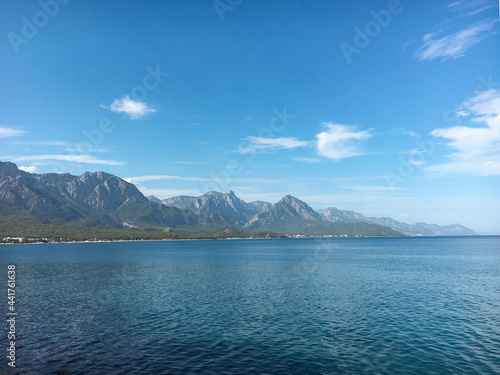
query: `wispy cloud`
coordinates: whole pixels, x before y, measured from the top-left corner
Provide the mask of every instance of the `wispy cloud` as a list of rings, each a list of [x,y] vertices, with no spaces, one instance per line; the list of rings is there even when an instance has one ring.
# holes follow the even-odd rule
[[[163,180],[175,180],[195,182],[211,182],[215,181],[215,178],[193,177],[189,177],[170,175],[147,175],[143,176],[138,176],[125,178],[126,182],[135,183],[150,181]],[[261,184],[280,183],[284,181],[279,180],[268,179],[258,178],[233,178],[229,181],[232,183],[252,183]]]
[[[10,143],[18,144],[40,146],[51,146],[58,147],[64,149],[68,152],[78,153],[83,152],[109,152],[110,150],[109,148],[99,147],[89,147],[89,142],[76,143],[72,142],[51,140],[53,141],[26,141],[12,142]]]
[[[45,161],[52,160],[73,162],[80,163],[88,164],[107,165],[117,166],[118,165],[124,165],[125,163],[113,160],[104,160],[96,158],[90,155],[31,155],[29,156],[2,156],[1,159],[4,160],[9,160],[14,162],[35,161]]]
[[[309,163],[307,164],[317,163],[321,161],[320,159],[313,157],[295,157],[297,158],[293,158],[292,160],[300,162]]]
[[[194,165],[205,164],[209,164],[212,162],[208,161],[174,161],[173,163],[177,164],[188,165]]]
[[[444,60],[449,59],[456,59],[465,55],[468,50],[479,43],[488,36],[490,35],[494,25],[497,21],[493,19],[486,19],[469,26],[468,27],[450,35],[440,36],[436,33],[428,34],[422,38],[423,44],[420,49],[416,52],[415,56],[421,60],[432,60],[440,58]]]
[[[484,176],[493,175],[500,175],[500,90],[491,89],[477,93],[475,97],[465,102],[459,110],[462,116],[468,118],[475,125],[465,126],[458,126],[432,130],[431,135],[445,140],[448,146],[455,150],[447,157],[451,160],[447,163],[429,166],[426,170],[437,172],[452,172]]]
[[[355,131],[355,127],[338,124],[329,123],[325,123],[322,125],[326,126],[327,130],[316,135],[317,140],[317,150],[320,155],[331,159],[338,160],[365,154],[361,147],[360,142],[371,138],[370,130],[360,131]]]
[[[469,12],[467,15],[467,16],[471,16],[475,15],[492,8],[496,8],[497,7],[494,3],[493,5],[486,6]]]
[[[267,138],[261,137],[249,136],[242,140],[249,142],[247,143],[249,144],[239,148],[238,151],[242,154],[257,152],[273,152],[285,149],[289,150],[307,146],[312,143],[308,141],[302,141],[297,138],[293,137],[284,138]]]
[[[412,137],[420,137],[418,136],[420,135],[413,131],[410,131],[402,127],[398,128],[391,129],[388,133],[389,134],[402,135],[406,135]]]
[[[24,135],[26,132],[27,131],[12,128],[6,127],[0,127],[0,138],[7,138]]]
[[[352,186],[351,189],[354,190],[366,192],[374,192],[393,191],[399,190],[403,189],[398,187],[380,186]]]
[[[397,153],[400,154],[408,154],[412,155],[419,154],[424,154],[428,152],[428,151],[425,150],[420,148],[412,148],[412,149],[405,151],[401,151]]]
[[[459,12],[465,16],[472,16],[480,13],[489,9],[497,7],[497,5],[490,0],[460,0],[452,2],[448,6],[448,8],[453,11]]]
[[[130,119],[137,119],[142,117],[149,113],[155,112],[155,110],[147,107],[149,106],[145,103],[140,101],[135,101],[127,95],[119,99],[115,99],[110,106],[100,105],[101,107],[118,113],[123,113],[129,116]]]

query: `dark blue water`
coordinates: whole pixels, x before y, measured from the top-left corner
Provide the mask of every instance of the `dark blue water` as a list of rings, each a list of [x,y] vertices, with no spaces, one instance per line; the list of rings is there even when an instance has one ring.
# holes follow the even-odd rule
[[[8,263],[17,265],[16,371],[7,366],[7,322],[1,323],[0,371],[17,374],[222,374],[500,374],[500,237],[471,237],[467,238],[387,238],[147,242],[0,246],[0,282],[3,286],[0,301],[3,322],[7,313],[6,284]]]

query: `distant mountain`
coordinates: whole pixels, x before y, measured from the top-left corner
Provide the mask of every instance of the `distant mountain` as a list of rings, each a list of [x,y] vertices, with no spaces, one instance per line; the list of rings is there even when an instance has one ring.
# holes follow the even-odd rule
[[[152,195],[148,196],[147,199],[151,202],[160,204],[162,203],[161,200],[156,197]]]
[[[359,222],[362,221],[367,222],[367,218],[363,215],[359,213],[352,211],[348,211],[340,210],[331,206],[330,208],[317,210],[320,215],[327,220],[332,222],[343,223]]]
[[[380,218],[372,217],[366,217],[359,213],[351,211],[340,210],[332,207],[322,210],[318,210],[318,213],[323,216],[326,220],[337,223],[346,223],[363,222],[385,226],[405,234],[414,235],[440,236],[475,235],[478,234],[471,229],[463,226],[459,224],[455,224],[446,226],[441,226],[434,224],[419,223],[413,224],[409,224],[395,220],[389,217]]]
[[[248,220],[250,218],[258,212],[258,211],[254,209],[248,204],[236,196],[233,191],[229,191],[225,195],[217,192],[209,192],[199,197],[186,207],[188,209],[198,214],[205,214],[211,212],[218,212],[226,216],[236,224],[241,226],[245,224]]]
[[[333,223],[326,221],[323,217],[304,202],[292,196],[288,195],[266,210],[259,213],[252,218],[244,227],[244,229],[251,230],[263,230],[292,235],[328,235],[371,236],[400,236],[401,233],[386,227],[365,223]]]
[[[78,177],[67,174],[32,174],[19,170],[15,164],[0,162],[0,203],[6,204],[21,210],[26,210],[35,215],[50,217],[54,216],[66,220],[74,220],[85,216],[89,211],[97,209],[116,209],[123,205],[131,205],[148,201],[141,192],[133,185],[117,177],[104,172],[91,173],[87,172]]]
[[[272,204],[272,203],[267,202],[263,201],[251,201],[253,202],[248,202],[248,205],[256,211],[258,212],[267,210],[267,209],[271,208]]]
[[[270,208],[255,215],[245,226],[246,229],[252,229],[264,227],[276,222],[289,222],[297,220],[325,221],[320,215],[304,202],[294,197],[287,195],[277,203],[272,205]]]
[[[22,228],[25,222],[40,228],[46,225],[63,225],[78,228],[145,228],[149,230],[177,230],[196,231],[217,230],[222,227],[232,226],[249,231],[271,231],[279,234],[387,236],[404,234],[421,235],[468,235],[476,232],[457,224],[447,226],[419,223],[411,225],[388,218],[369,218],[359,213],[332,208],[316,211],[304,202],[288,194],[275,204],[259,201],[248,203],[237,197],[233,191],[223,193],[212,191],[198,197],[182,196],[161,200],[153,196],[145,197],[134,185],[106,172],[86,172],[79,176],[67,174],[34,174],[19,170],[14,163],[0,162],[0,224],[5,228]]]
[[[178,196],[174,197],[162,200],[161,203],[167,206],[174,207],[176,207],[180,209],[184,209],[188,207],[191,203],[195,201],[198,197],[190,196]]]
[[[217,212],[210,212],[202,215],[198,215],[188,210],[182,210],[175,207],[169,207],[164,205],[151,202],[147,202],[127,207],[121,207],[110,214],[111,217],[119,222],[141,227],[148,226],[189,229],[198,230],[216,229],[222,226],[232,225],[231,220],[225,216]]]
[[[183,209],[184,208],[190,209],[196,212],[202,211],[206,209],[206,207],[216,207],[226,212],[225,203],[220,202],[225,199],[229,205],[234,209],[227,212],[242,209],[241,213],[245,218],[250,214],[252,216],[257,213],[271,207],[272,203],[261,201],[245,202],[237,197],[231,191],[226,194],[232,193],[235,198],[230,197],[229,200],[223,198],[225,194],[216,191],[211,191],[201,196],[177,196],[161,200],[153,196],[147,197],[152,201],[166,205]],[[241,215],[232,212],[233,216],[237,216],[241,221]],[[239,199],[239,202],[233,203],[230,202],[231,199],[235,201]],[[202,206],[206,206],[203,209]]]
[[[209,213],[201,215],[197,215],[191,212],[151,202],[133,185],[113,175],[103,172],[90,173],[86,172],[79,176],[74,176],[67,174],[32,174],[19,170],[15,164],[0,162],[0,205],[9,206],[21,211],[40,217],[47,218],[50,222],[84,226],[87,227],[103,225],[116,228],[125,227],[148,226],[189,227],[197,229],[215,229],[222,225],[228,225],[232,222],[224,215],[217,213]]]

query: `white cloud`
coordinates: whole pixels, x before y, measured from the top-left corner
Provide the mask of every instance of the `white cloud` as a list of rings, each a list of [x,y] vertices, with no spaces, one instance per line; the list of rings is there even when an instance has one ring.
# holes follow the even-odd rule
[[[0,138],[6,138],[24,135],[26,132],[27,131],[12,128],[4,127],[0,127]]]
[[[21,166],[17,169],[30,173],[36,173],[37,171],[37,167],[35,166]]]
[[[492,8],[496,8],[496,5],[494,4],[492,4],[472,11],[467,14],[467,16],[472,16],[480,13],[484,11]]]
[[[125,181],[132,183],[136,183],[149,181],[166,180],[175,180],[195,182],[215,182],[221,178],[216,177],[212,178],[194,177],[188,177],[169,175],[146,175],[144,176],[140,176],[124,178]],[[258,178],[231,178],[225,183],[249,183],[262,184],[279,183],[283,181],[277,180]]]
[[[420,137],[420,135],[413,131],[408,130],[403,127],[399,127],[401,128],[395,128],[389,131],[388,134],[405,135],[413,137]]]
[[[426,161],[424,160],[409,160],[408,162],[412,165],[413,165],[418,168],[422,168],[426,163]]]
[[[139,101],[135,101],[127,95],[119,99],[115,99],[112,104],[108,107],[102,104],[100,106],[103,108],[108,109],[114,112],[127,114],[131,119],[137,119],[142,117],[149,113],[155,112],[155,110],[148,108],[147,104],[143,102]]]
[[[72,153],[89,152],[109,152],[111,148],[97,147],[92,147],[94,146],[89,147],[89,142],[84,141],[80,143],[69,142],[65,141],[58,141],[52,140],[54,141],[27,141],[13,142],[11,143],[19,144],[41,146],[51,146],[58,147],[64,149],[68,152]]]
[[[317,140],[317,150],[320,155],[332,159],[337,160],[365,154],[365,153],[360,147],[360,142],[371,138],[370,130],[356,132],[353,127],[339,124],[327,123],[323,123],[327,127],[327,131],[316,135]]]
[[[210,164],[212,162],[208,161],[174,161],[173,163],[177,164],[190,165],[206,164]]]
[[[490,34],[490,32],[497,21],[492,19],[485,19],[453,34],[440,37],[436,37],[436,34],[427,34],[422,38],[423,44],[421,48],[416,52],[415,56],[421,60],[433,60],[439,58],[444,59],[456,59],[463,56],[469,49],[479,43]]]
[[[273,152],[278,150],[287,149],[293,149],[307,146],[312,142],[306,141],[302,141],[294,137],[282,138],[269,138],[249,136],[242,140],[248,141],[248,145],[243,146],[239,147],[238,151],[242,154],[257,152]]]
[[[316,163],[320,162],[320,159],[313,157],[298,157],[291,159],[295,161],[301,162],[310,163],[308,164]]]
[[[482,12],[489,9],[497,7],[491,0],[460,0],[452,3],[448,5],[448,8],[453,11],[460,13],[466,16],[472,16]]]
[[[412,155],[419,154],[423,154],[428,153],[428,151],[420,148],[412,148],[412,149],[405,151],[401,151],[397,153],[400,154],[408,154]]]
[[[111,160],[104,160],[98,159],[93,156],[89,155],[33,155],[29,156],[6,156],[0,157],[4,160],[10,160],[15,162],[34,161],[40,161],[53,160],[73,162],[88,164],[109,165],[124,165],[124,163],[119,161]]]
[[[399,190],[403,189],[398,187],[382,186],[352,186],[351,189],[359,191],[368,192],[374,192],[393,191]]]
[[[468,114],[469,119],[473,124],[469,126],[458,126],[432,130],[431,135],[445,139],[449,147],[453,148],[454,152],[448,155],[451,162],[429,166],[428,171],[461,173],[484,176],[500,174],[500,90],[491,89],[477,93],[475,97],[465,102],[459,110]]]

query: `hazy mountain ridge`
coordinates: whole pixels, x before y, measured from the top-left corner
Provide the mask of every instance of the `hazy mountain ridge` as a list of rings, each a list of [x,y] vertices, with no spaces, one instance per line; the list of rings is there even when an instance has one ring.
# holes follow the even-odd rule
[[[0,162],[0,205],[9,206],[21,211],[40,217],[44,217],[52,223],[62,223],[76,226],[89,227],[104,226],[114,228],[140,228],[206,230],[212,230],[225,226],[236,226],[249,231],[271,231],[292,235],[298,234],[311,235],[401,235],[401,233],[428,235],[453,235],[475,234],[475,232],[458,224],[442,227],[436,225],[421,223],[412,225],[399,222],[390,218],[368,218],[359,213],[332,208],[316,211],[304,202],[290,195],[285,196],[278,202],[273,204],[261,201],[247,203],[230,191],[226,193],[210,192],[198,197],[182,196],[160,200],[153,196],[147,198],[132,184],[120,178],[105,172],[86,172],[79,176],[73,176],[69,174],[33,174],[19,170],[15,164]]]
[[[184,209],[186,208],[197,199],[197,197],[187,196],[175,196],[177,197],[168,198],[160,201],[160,203],[164,204],[164,205],[172,207],[176,207],[180,209]]]
[[[273,204],[270,208],[255,215],[244,227],[248,229],[264,227],[274,222],[288,222],[299,219],[299,220],[316,221],[324,221],[324,219],[315,211],[304,202],[294,197],[287,195],[277,203]]]
[[[198,214],[206,214],[210,212],[219,212],[224,215],[225,215],[238,225],[243,225],[253,216],[258,212],[245,202],[239,198],[231,190],[225,194],[223,194],[216,192],[209,192],[199,197],[187,206],[186,208]]]
[[[79,176],[74,176],[67,174],[32,174],[19,170],[15,164],[0,162],[0,204],[7,205],[34,215],[47,218],[55,222],[71,223],[75,225],[90,226],[104,225],[116,228],[144,225],[176,227],[195,227],[199,229],[213,229],[223,225],[228,225],[232,222],[220,213],[212,213],[199,215],[173,207],[168,207],[164,205],[150,202],[135,186],[113,175],[103,172],[90,173],[86,172]]]
[[[444,236],[463,235],[477,235],[477,233],[471,229],[459,224],[455,224],[444,226],[440,226],[436,224],[417,223],[411,224],[401,222],[389,217],[375,218],[377,217],[367,217],[360,213],[352,211],[340,210],[334,207],[321,210],[318,210],[318,213],[327,220],[338,223],[346,223],[363,222],[385,226],[393,229],[405,234],[414,235]]]
[[[0,162],[0,202],[11,205],[19,209],[25,210],[40,216],[51,216],[56,215],[68,219],[74,219],[85,216],[86,212],[97,209],[116,209],[123,205],[131,205],[148,201],[140,191],[133,185],[113,175],[103,172],[90,173],[86,172],[80,176],[74,176],[67,174],[33,174],[19,170],[15,164]]]
[[[226,194],[214,191],[210,191],[200,196],[177,196],[161,200],[154,196],[149,196],[148,199],[153,202],[161,203],[168,206],[180,208],[187,208],[197,211],[201,206],[203,201],[207,202],[210,197],[215,198],[213,199],[221,198],[230,193],[236,197],[230,199],[237,199],[240,201],[239,205],[243,206],[244,210],[253,211],[256,213],[264,210],[272,206],[272,203],[261,201],[246,202],[237,197],[231,190]],[[227,201],[230,206],[235,207],[234,203]],[[192,204],[197,201],[199,203]]]

